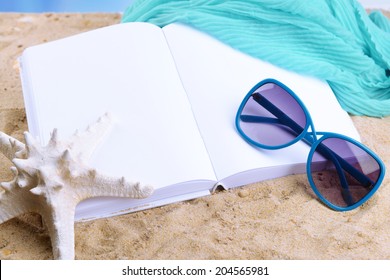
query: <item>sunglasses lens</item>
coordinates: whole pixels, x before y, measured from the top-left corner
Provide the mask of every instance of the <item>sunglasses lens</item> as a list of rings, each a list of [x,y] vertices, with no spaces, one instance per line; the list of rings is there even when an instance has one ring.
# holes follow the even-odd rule
[[[328,202],[338,207],[345,208],[356,204],[366,197],[373,189],[378,182],[382,170],[377,160],[370,154],[360,147],[346,140],[338,138],[327,138],[318,145],[310,161],[311,174],[309,174],[317,190]]]
[[[288,144],[297,138],[303,131],[306,125],[306,116],[302,108],[292,95],[283,88],[276,84],[272,83],[265,83],[253,92],[259,93],[260,103],[254,99],[253,95],[248,99],[241,112],[239,120],[239,126],[244,134],[253,141],[259,144],[274,147]],[[286,122],[285,116],[287,116],[288,121]]]

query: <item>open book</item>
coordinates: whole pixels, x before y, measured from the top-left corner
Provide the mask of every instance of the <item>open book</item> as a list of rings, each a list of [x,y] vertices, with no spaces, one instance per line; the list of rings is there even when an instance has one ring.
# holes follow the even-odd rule
[[[25,104],[30,132],[44,144],[48,142],[52,129],[58,128],[59,138],[67,138],[77,129],[81,130],[107,112],[111,114],[115,120],[111,131],[94,155],[89,165],[108,175],[121,176],[155,186],[155,193],[147,199],[96,198],[83,201],[76,209],[76,220],[104,217],[158,206],[208,195],[218,185],[231,188],[263,180],[304,172],[309,149],[302,141],[290,147],[275,151],[256,149],[239,137],[234,124],[235,115],[243,98],[256,83],[265,78],[275,78],[287,85],[302,99],[312,116],[317,131],[333,131],[358,139],[358,134],[346,112],[342,110],[329,86],[324,82],[289,72],[244,54],[227,46],[203,33],[181,24],[172,24],[162,28],[146,23],[127,23],[110,26],[26,49],[20,59]]]

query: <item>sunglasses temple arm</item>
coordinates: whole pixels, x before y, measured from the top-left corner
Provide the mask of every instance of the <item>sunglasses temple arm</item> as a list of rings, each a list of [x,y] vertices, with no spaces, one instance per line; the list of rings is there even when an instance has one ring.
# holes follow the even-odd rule
[[[280,122],[289,127],[298,135],[300,135],[304,129],[298,124],[263,96],[256,92],[252,96],[254,100],[275,116]],[[334,154],[337,160],[345,170],[357,180],[364,185],[370,186],[374,183],[366,176],[342,158],[328,148],[324,145],[320,143],[317,149],[318,151],[323,150],[323,156],[329,159],[329,156],[325,156],[330,153]],[[307,134],[304,138],[305,142],[311,146],[315,141],[314,137]],[[339,166],[336,163],[335,166]]]
[[[240,118],[241,121],[251,123],[276,123],[280,124],[281,122],[276,118],[264,117],[260,116],[248,115],[241,115]]]
[[[343,169],[345,170],[346,169],[342,167],[340,163],[340,159],[341,159],[338,155],[325,146],[326,145],[319,144],[317,147],[317,151],[322,155],[329,160],[331,160],[335,166],[342,188],[341,193],[344,200],[348,205],[351,205],[355,203],[355,202],[350,192],[349,185],[344,174]]]
[[[302,134],[303,129],[302,127],[289,117],[271,102],[269,101],[263,96],[256,92],[252,96],[255,101],[262,106],[276,117],[279,121],[281,123],[291,128],[298,135]]]
[[[347,172],[364,186],[369,187],[373,185],[374,183],[371,179],[357,169],[346,160],[333,151],[325,145],[321,143],[317,145],[317,147],[316,151],[327,159],[332,160],[336,167],[336,168],[340,168],[338,166]],[[304,139],[303,140],[310,145],[312,145],[314,141],[312,137],[309,135],[305,135]]]

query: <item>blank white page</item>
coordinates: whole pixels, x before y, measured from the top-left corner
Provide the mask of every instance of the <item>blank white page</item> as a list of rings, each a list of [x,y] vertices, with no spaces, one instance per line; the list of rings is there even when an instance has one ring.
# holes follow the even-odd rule
[[[317,131],[329,131],[338,132],[359,139],[359,136],[349,116],[340,106],[329,86],[320,80],[296,74],[249,56],[231,48],[208,35],[185,25],[177,24],[172,24],[163,28],[164,32],[173,55],[185,89],[188,95],[201,132],[216,172],[217,176],[220,180],[233,174],[259,168],[279,166],[286,172],[294,172],[295,168],[287,168],[302,163],[306,163],[309,150],[307,145],[301,142],[284,149],[273,151],[255,148],[242,139],[235,128],[235,116],[241,102],[250,89],[261,80],[268,78],[275,78],[290,87],[302,100],[310,112]],[[269,179],[273,176],[268,174]]]
[[[174,64],[163,33],[160,28],[147,23],[130,23],[116,25],[92,31],[27,49],[21,59],[24,84],[24,93],[30,131],[44,143],[48,142],[52,129],[58,128],[59,137],[67,138],[77,129],[82,130],[106,112],[110,112],[114,120],[112,129],[99,148],[94,154],[90,165],[107,174],[114,176],[124,176],[130,180],[139,181],[144,184],[150,184],[157,188],[186,181],[199,179],[216,180],[208,155],[198,131],[190,106]]]

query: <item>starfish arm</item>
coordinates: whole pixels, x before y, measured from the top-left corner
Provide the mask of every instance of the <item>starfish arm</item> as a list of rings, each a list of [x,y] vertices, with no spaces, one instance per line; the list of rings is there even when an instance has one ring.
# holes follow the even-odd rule
[[[40,213],[44,221],[47,226],[48,232],[51,239],[52,248],[53,254],[54,259],[61,260],[73,260],[75,257],[75,248],[74,225],[74,216],[76,204],[65,201],[67,204],[66,208],[53,205],[50,210],[48,208]],[[61,204],[60,202],[55,204]]]
[[[0,191],[0,224],[25,213],[34,212],[35,208],[34,203],[35,199],[33,195],[16,186],[14,182],[9,182],[5,183],[0,183],[4,191]]]
[[[25,151],[25,145],[21,142],[14,138],[2,132],[0,132],[0,150],[8,159],[12,161],[15,158],[19,157],[19,158],[23,156]]]
[[[87,162],[91,156],[94,151],[108,132],[112,124],[112,120],[109,114],[105,114],[95,123],[89,126],[85,131],[81,132],[76,131],[71,137],[68,142],[70,144],[72,153],[73,154],[79,157],[82,161]]]
[[[88,171],[73,178],[73,184],[76,186],[75,191],[78,195],[80,199],[80,201],[88,198],[95,197],[123,197],[139,199],[145,198],[149,196],[153,193],[153,187],[146,185],[142,185],[138,182],[131,182],[127,181],[124,177],[120,178],[116,178],[107,176],[100,174],[93,169],[88,170]]]

